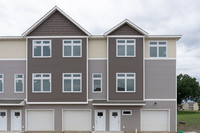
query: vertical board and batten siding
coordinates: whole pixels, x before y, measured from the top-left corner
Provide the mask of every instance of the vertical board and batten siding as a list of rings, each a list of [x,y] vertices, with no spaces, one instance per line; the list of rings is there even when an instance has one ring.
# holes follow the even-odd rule
[[[62,57],[62,45],[64,38],[51,39],[43,38],[45,40],[51,40],[52,57],[50,58],[32,58],[32,41],[33,39],[28,39],[28,102],[86,102],[87,100],[87,87],[86,82],[87,76],[86,71],[87,63],[86,59],[87,54],[86,51],[87,47],[86,43],[86,39],[82,38],[82,57]],[[80,93],[63,93],[62,90],[62,74],[64,73],[81,73],[82,75],[82,92]],[[51,83],[52,89],[51,93],[33,93],[32,90],[32,73],[51,73]],[[41,38],[39,39],[34,39],[36,40],[42,40]],[[81,38],[76,38],[79,39]]]
[[[63,15],[58,11],[56,11],[50,16],[35,29],[30,33],[29,32],[28,36],[87,36],[84,32]]]

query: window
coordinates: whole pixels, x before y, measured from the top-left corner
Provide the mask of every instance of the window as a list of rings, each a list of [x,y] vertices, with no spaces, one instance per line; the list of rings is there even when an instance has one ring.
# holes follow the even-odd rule
[[[122,115],[132,115],[132,110],[122,110]]]
[[[3,93],[4,91],[4,75],[2,74],[0,74],[0,93]]]
[[[63,57],[79,57],[83,56],[81,55],[82,47],[82,41],[80,40],[63,40]]]
[[[117,83],[116,88],[117,92],[135,92],[135,85],[136,87],[135,82],[135,73],[117,73],[116,76],[116,85]]]
[[[63,76],[63,92],[80,92],[82,91],[81,78],[81,74],[79,73],[64,73]]]
[[[117,49],[116,47],[117,53],[116,51],[117,55],[115,56],[120,57],[135,57],[136,53],[135,51],[136,47],[135,49],[136,40],[134,39],[117,39]]]
[[[33,79],[32,83],[33,87],[33,92],[51,92],[51,74],[49,73],[45,73],[41,74],[32,74],[32,79]]]
[[[24,75],[22,74],[15,74],[14,77],[14,85],[15,93],[23,93],[24,89]]]
[[[149,44],[149,52],[150,50],[149,55],[151,57],[156,57],[165,58],[167,55],[167,42],[165,41],[150,41]]]
[[[48,58],[51,57],[51,41],[49,40],[33,40],[33,57],[38,58],[42,58],[40,57],[44,58]]]
[[[102,92],[102,74],[93,74],[92,77],[93,77],[92,84],[92,88],[94,89],[92,89],[94,93]]]

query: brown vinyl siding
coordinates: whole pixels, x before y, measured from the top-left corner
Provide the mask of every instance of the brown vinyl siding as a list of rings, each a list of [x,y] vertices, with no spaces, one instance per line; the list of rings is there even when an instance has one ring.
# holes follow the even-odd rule
[[[51,58],[32,58],[32,40],[34,39],[28,39],[28,102],[86,102],[87,98],[86,81],[87,73],[86,75],[87,60],[86,62],[87,56],[86,50],[87,48],[86,39],[81,38],[82,42],[82,57],[73,57],[63,58],[62,55],[62,42],[64,38],[51,39],[43,38],[46,40],[52,40],[51,44],[52,56]],[[62,93],[62,73],[82,73],[82,92],[80,93]],[[32,73],[51,73],[51,78],[52,92],[50,93],[32,93]],[[40,39],[37,38],[33,40],[42,40],[44,39]]]
[[[30,33],[29,32],[28,36],[87,36],[83,31],[74,24],[68,19],[60,13],[61,12],[56,11],[43,22],[35,29]]]
[[[125,24],[121,26],[109,34],[110,35],[144,35],[142,34],[136,30],[132,28],[132,27],[127,24]]]
[[[109,100],[143,100],[143,38],[109,38]],[[136,92],[116,92],[116,73],[136,73]],[[116,57],[116,39],[136,39],[136,57]]]

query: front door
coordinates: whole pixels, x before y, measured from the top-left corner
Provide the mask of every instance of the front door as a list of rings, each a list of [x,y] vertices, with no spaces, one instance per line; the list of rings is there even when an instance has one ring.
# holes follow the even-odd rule
[[[120,124],[121,126],[120,121],[120,110],[110,110],[110,131],[120,131]]]
[[[106,111],[104,110],[95,110],[95,131],[105,131],[105,129],[106,125],[105,127],[106,121]]]
[[[7,111],[5,110],[0,110],[0,131],[6,131],[7,129]]]
[[[12,110],[11,113],[11,130],[14,131],[21,131],[22,116],[21,110]]]

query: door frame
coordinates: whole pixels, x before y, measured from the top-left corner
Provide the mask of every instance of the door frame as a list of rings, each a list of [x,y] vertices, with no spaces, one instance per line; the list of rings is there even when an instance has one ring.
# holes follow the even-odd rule
[[[0,130],[1,131],[7,131],[8,129],[8,113],[6,109],[2,109],[1,111],[0,109],[0,112],[6,112],[6,130]]]
[[[10,114],[11,120],[11,131],[22,131],[22,110],[11,110],[11,116]],[[13,122],[12,124],[13,119],[12,114],[14,111],[17,112],[15,111],[20,112],[21,116],[21,130],[13,130]]]
[[[95,119],[94,123],[95,127],[95,131],[106,131],[106,114],[106,110],[95,110],[94,113]],[[104,126],[105,128],[102,130],[96,130],[96,121],[97,119],[96,112],[100,112],[100,111],[104,113],[105,115]]]
[[[142,117],[142,111],[167,111],[168,113],[168,132],[170,132],[170,109],[141,109],[140,112],[140,131],[143,131],[142,124],[142,119],[143,115]]]
[[[121,131],[121,110],[109,110],[109,116],[110,114],[109,119],[109,131],[117,131],[115,130],[111,130],[111,118],[112,114],[111,116],[111,111],[114,111],[119,113],[119,131]]]

